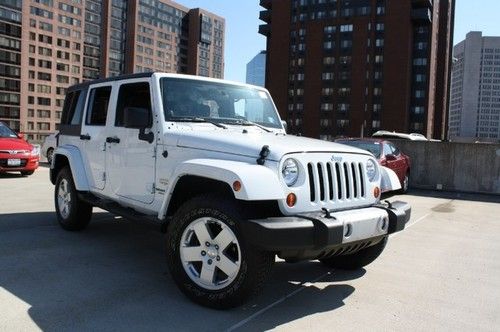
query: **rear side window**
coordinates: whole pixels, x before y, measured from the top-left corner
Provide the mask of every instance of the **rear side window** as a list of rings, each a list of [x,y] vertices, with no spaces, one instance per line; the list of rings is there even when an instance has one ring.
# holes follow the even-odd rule
[[[124,84],[120,86],[116,111],[115,126],[118,127],[124,127],[124,110],[129,107],[138,108],[142,108],[147,109],[151,114],[151,100],[149,82],[140,82],[136,83]]]
[[[111,86],[106,86],[104,87],[95,88],[90,91],[89,105],[87,112],[86,123],[87,125],[102,126],[106,125],[106,120],[111,92],[112,89]]]
[[[65,99],[63,110],[63,113],[61,119],[61,124],[74,125],[79,125],[81,124],[84,105],[86,93],[80,90],[76,90],[68,93]]]

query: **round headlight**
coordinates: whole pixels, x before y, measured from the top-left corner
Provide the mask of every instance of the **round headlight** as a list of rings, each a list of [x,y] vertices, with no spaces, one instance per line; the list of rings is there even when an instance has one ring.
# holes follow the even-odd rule
[[[295,184],[299,176],[299,168],[297,162],[293,159],[286,159],[282,166],[282,175],[284,180],[287,185],[287,186],[291,186]]]
[[[377,166],[373,160],[369,159],[366,165],[366,170],[369,181],[372,182],[375,180],[377,173]]]

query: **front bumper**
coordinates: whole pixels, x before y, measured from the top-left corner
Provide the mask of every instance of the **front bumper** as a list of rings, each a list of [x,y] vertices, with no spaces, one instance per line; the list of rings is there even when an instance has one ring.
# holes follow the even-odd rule
[[[368,241],[376,243],[385,236],[403,230],[411,214],[411,206],[407,203],[398,201],[390,204],[380,204],[365,208],[342,211],[330,213],[320,212],[310,213],[293,216],[251,220],[242,224],[246,236],[252,244],[265,250],[278,252],[289,251],[321,251],[344,245],[357,244]]]
[[[32,171],[36,170],[39,166],[39,157],[33,157],[19,156],[13,155],[15,156],[0,156],[0,172],[11,172],[28,171]],[[20,159],[20,165],[11,166],[7,163],[9,159]]]

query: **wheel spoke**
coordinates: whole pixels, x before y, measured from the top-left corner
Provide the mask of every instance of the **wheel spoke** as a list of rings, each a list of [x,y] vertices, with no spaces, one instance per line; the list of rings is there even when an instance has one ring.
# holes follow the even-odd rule
[[[234,241],[234,237],[230,231],[226,228],[224,228],[216,237],[214,240],[215,243],[219,245],[221,251],[223,251],[228,245]]]
[[[202,270],[201,268],[200,279],[206,284],[210,284],[211,286],[214,282],[215,265],[213,264],[209,265],[208,263],[203,263]]]
[[[203,244],[208,241],[211,241],[211,237],[208,231],[207,224],[204,222],[199,222],[201,223],[197,223],[193,228],[198,240],[201,243],[199,244]]]
[[[202,260],[201,253],[202,249],[199,245],[195,247],[182,247],[181,250],[181,257],[184,261],[189,262],[200,261]]]
[[[232,277],[236,274],[239,269],[239,266],[224,255],[220,255],[221,260],[218,263],[218,268],[222,270],[228,277]]]

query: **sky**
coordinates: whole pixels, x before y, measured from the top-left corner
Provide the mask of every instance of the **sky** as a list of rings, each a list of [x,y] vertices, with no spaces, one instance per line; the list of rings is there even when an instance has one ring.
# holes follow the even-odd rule
[[[200,7],[225,18],[226,22],[225,59],[225,79],[244,82],[246,75],[246,64],[258,53],[266,48],[266,38],[257,32],[259,24],[263,24],[258,18],[261,7],[259,7],[259,0],[177,0],[176,2],[190,8]],[[500,0],[456,0],[454,45],[463,40],[469,31],[483,31],[483,35],[490,36],[500,36]]]

